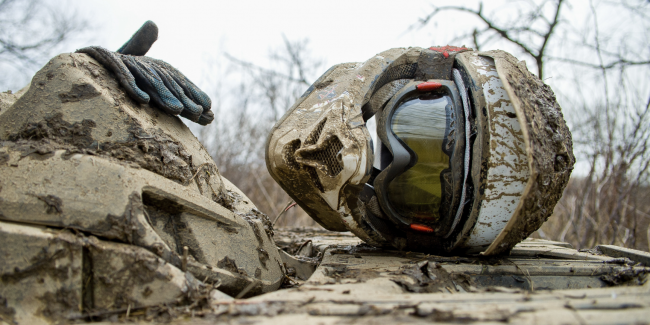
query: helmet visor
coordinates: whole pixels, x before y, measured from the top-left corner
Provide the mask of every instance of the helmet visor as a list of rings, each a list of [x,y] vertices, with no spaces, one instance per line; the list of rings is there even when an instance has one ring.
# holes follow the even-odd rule
[[[444,194],[441,174],[449,170],[449,156],[445,147],[449,133],[452,99],[445,95],[432,95],[412,99],[402,103],[395,111],[390,122],[392,132],[409,150],[415,159],[411,159],[411,167],[390,182],[387,189],[388,199],[396,212],[405,217],[428,219],[434,222],[439,219],[439,209]]]

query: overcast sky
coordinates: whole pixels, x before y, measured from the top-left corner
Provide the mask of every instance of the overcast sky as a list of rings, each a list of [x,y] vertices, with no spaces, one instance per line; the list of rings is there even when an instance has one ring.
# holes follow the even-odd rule
[[[436,28],[432,25],[425,29],[407,30],[430,10],[433,2],[429,0],[389,1],[324,1],[320,2],[302,1],[151,1],[120,0],[116,1],[90,1],[72,0],[72,4],[97,27],[97,44],[110,49],[117,49],[147,20],[153,20],[159,27],[159,39],[147,55],[167,61],[181,70],[192,79],[198,79],[205,72],[205,60],[216,58],[226,52],[244,60],[263,65],[269,49],[282,45],[284,35],[290,40],[309,39],[312,56],[325,61],[324,70],[335,63],[365,61],[375,54],[390,48],[406,46],[431,46],[435,42],[448,40],[454,29],[454,25],[462,22],[444,21],[445,17],[441,15]],[[476,1],[464,1],[471,4]]]
[[[479,0],[410,0],[406,1],[362,0],[299,1],[295,0],[206,1],[192,0],[178,1],[162,0],[44,0],[57,10],[76,12],[78,17],[87,20],[91,28],[89,32],[58,47],[63,52],[71,52],[84,46],[97,45],[116,50],[147,20],[152,20],[160,27],[159,39],[147,55],[168,62],[183,72],[200,86],[221,77],[222,73],[210,66],[211,62],[224,63],[224,52],[240,59],[268,67],[268,52],[282,46],[284,36],[290,41],[309,40],[310,58],[323,61],[322,71],[335,64],[346,62],[362,62],[385,50],[396,47],[445,45],[456,36],[482,24],[472,15],[449,11],[441,13],[423,28],[414,27],[420,19],[432,11],[433,6],[462,5],[472,8],[478,8]],[[586,18],[591,0],[572,0],[562,8],[564,30],[591,24]],[[621,35],[629,35],[627,26],[637,24],[627,15],[620,15],[604,6],[602,10],[600,24],[609,25],[602,30],[614,31]],[[484,2],[484,11],[490,16],[497,14],[499,21],[517,16],[515,7],[527,3],[523,1],[491,0]],[[511,44],[501,42],[482,49],[503,49],[528,62],[528,67],[536,73],[535,63]],[[556,84],[564,73],[551,68],[547,65],[545,81],[558,90],[563,87]],[[570,48],[555,42],[548,48],[569,53],[555,53],[567,57],[576,56]],[[9,88],[20,89],[32,72],[26,70],[26,77]],[[605,3],[608,1],[592,0],[596,3]]]

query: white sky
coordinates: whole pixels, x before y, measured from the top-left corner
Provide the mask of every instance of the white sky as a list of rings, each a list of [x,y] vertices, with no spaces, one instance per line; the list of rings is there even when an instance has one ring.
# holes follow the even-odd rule
[[[436,39],[447,40],[454,27],[452,22],[445,22],[445,28],[434,28],[432,24],[426,29],[407,32],[408,28],[429,11],[433,2],[428,0],[392,1],[325,1],[321,2],[284,0],[278,1],[160,1],[89,1],[73,0],[70,4],[74,6],[98,28],[98,45],[111,49],[117,49],[147,20],[153,20],[159,27],[159,39],[147,55],[169,62],[189,77],[198,81],[204,72],[206,59],[220,57],[224,51],[243,60],[263,64],[270,48],[277,47],[283,43],[282,34],[290,40],[309,39],[311,52],[314,57],[324,61],[323,71],[336,63],[365,61],[375,54],[393,47],[412,46],[430,47]]]

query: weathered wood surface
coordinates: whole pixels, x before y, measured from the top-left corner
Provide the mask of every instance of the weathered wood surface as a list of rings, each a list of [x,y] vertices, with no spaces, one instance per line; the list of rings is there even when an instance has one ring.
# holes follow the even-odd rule
[[[232,324],[412,324],[437,322],[441,323],[522,324],[646,324],[650,322],[650,285],[645,279],[646,267],[629,258],[633,255],[609,256],[598,250],[579,252],[572,249],[567,244],[529,239],[517,246],[510,256],[488,259],[477,257],[444,257],[405,252],[383,251],[361,245],[356,238],[343,234],[303,232],[284,237],[285,232],[279,231],[276,240],[283,246],[304,252],[305,242],[310,239],[314,255],[323,254],[321,263],[312,276],[299,287],[285,289],[248,299],[213,298],[210,302],[210,310],[192,316],[189,312],[180,318],[173,320],[172,324],[210,324],[222,322]],[[487,281],[481,282],[481,278],[511,278],[511,286],[493,286]],[[562,285],[581,288],[559,290]],[[610,286],[619,281],[619,286]]]

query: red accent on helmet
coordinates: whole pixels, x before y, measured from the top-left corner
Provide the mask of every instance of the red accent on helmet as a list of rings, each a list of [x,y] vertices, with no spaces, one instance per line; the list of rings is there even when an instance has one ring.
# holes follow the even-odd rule
[[[446,46],[436,47],[431,47],[428,49],[442,53],[445,57],[446,58],[450,57],[449,56],[449,52],[457,52],[470,49],[463,47],[459,47],[447,45]]]
[[[424,232],[428,233],[432,233],[434,230],[431,228],[427,226],[419,224],[410,224],[410,228],[416,231]]]
[[[443,84],[436,82],[423,82],[425,83],[421,83],[416,86],[416,89],[420,91],[429,91],[437,89],[443,86],[441,85]]]

